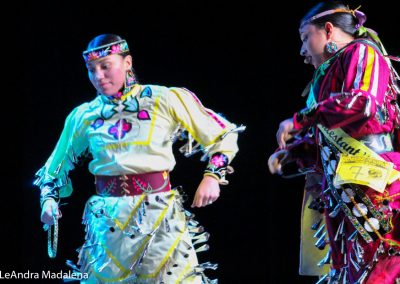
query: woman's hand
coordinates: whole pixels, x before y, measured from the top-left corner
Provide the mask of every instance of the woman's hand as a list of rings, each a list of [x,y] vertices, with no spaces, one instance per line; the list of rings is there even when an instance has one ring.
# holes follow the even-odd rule
[[[282,166],[286,163],[288,162],[290,154],[289,155],[289,151],[284,149],[276,152],[269,157],[268,162],[269,171],[273,174],[282,174]]]
[[[192,204],[191,207],[203,207],[212,204],[213,202],[217,200],[220,194],[220,189],[218,180],[216,178],[209,176],[204,176],[195,194],[195,196]]]
[[[46,224],[50,226],[51,225],[53,225],[53,217],[54,215],[57,219],[61,218],[61,215],[58,206],[58,204],[54,199],[50,198],[51,199],[47,199],[43,204],[41,215],[41,221]]]
[[[294,137],[298,131],[294,130],[293,118],[290,118],[285,120],[280,123],[279,128],[276,135],[277,141],[278,144],[280,149],[284,149],[286,146],[286,141],[287,141]]]

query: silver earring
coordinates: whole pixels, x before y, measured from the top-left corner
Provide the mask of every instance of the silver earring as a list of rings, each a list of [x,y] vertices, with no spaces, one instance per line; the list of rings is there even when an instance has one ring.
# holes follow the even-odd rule
[[[325,45],[325,49],[327,53],[332,54],[336,53],[338,49],[337,44],[335,42],[331,41],[332,42],[329,42]]]

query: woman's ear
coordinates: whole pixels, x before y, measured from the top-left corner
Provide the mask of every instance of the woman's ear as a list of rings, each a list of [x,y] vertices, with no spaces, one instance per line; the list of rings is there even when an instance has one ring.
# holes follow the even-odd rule
[[[326,22],[324,28],[326,32],[327,36],[327,38],[328,40],[332,38],[333,34],[333,31],[334,27],[332,23],[330,22]]]
[[[130,70],[132,67],[132,62],[133,60],[131,55],[126,55],[128,56],[124,57],[124,62],[126,70]]]

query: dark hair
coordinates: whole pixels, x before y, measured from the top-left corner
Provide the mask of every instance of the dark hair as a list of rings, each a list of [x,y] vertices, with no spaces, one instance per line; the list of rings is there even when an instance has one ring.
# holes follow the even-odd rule
[[[357,38],[358,37],[358,30],[356,26],[358,22],[357,18],[350,13],[344,12],[338,12],[317,18],[309,23],[321,28],[323,28],[326,22],[331,22],[334,26],[338,27],[348,34]],[[327,1],[325,2],[321,2],[319,3],[309,10],[309,12],[302,18],[301,23],[302,24],[304,23],[312,17],[322,12],[329,10],[341,8],[342,9],[349,9],[342,2],[338,1]]]
[[[101,34],[92,39],[89,43],[87,47],[87,50],[93,49],[104,45],[123,40],[123,38],[118,35],[112,34]],[[125,53],[120,53],[122,54],[120,55],[124,57],[130,54],[129,52],[123,52]]]

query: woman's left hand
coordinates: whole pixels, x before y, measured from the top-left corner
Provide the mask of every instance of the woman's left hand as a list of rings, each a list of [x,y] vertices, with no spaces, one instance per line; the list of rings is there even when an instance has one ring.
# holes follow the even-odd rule
[[[195,194],[195,196],[192,204],[191,207],[203,207],[212,204],[213,202],[217,200],[220,194],[220,189],[218,180],[216,178],[209,176],[204,176]]]

